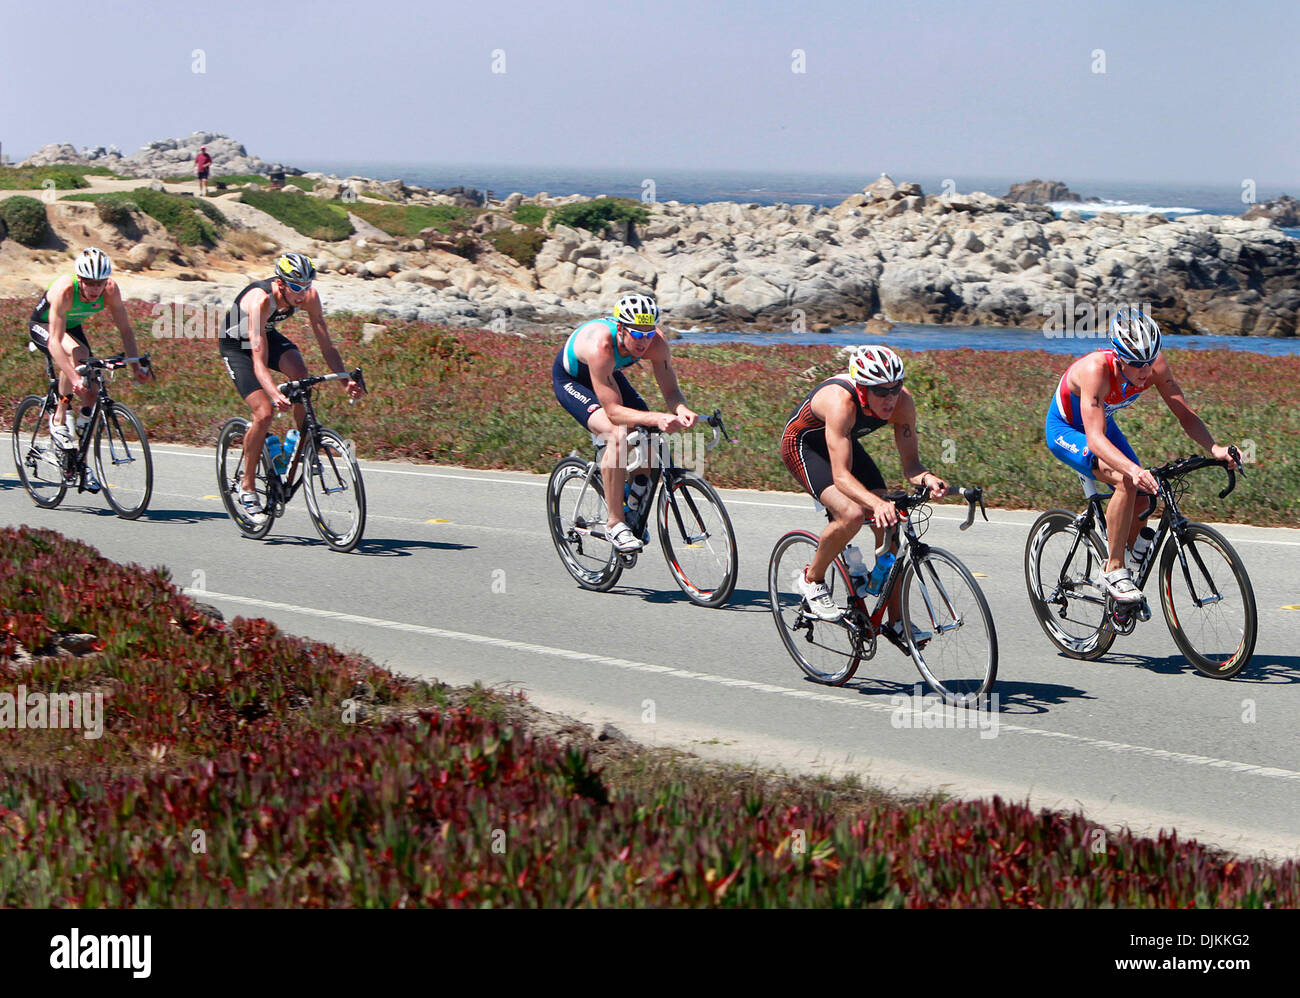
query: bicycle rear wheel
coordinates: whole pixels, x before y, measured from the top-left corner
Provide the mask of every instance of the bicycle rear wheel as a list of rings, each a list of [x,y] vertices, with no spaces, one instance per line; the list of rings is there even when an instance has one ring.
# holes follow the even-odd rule
[[[63,468],[64,456],[51,437],[48,420],[51,409],[47,408],[45,397],[27,396],[19,402],[15,414],[12,432],[12,451],[16,469],[23,486],[37,506],[45,508],[56,508],[64,498],[67,488]]]
[[[591,463],[576,456],[559,461],[551,473],[547,489],[547,517],[556,551],[569,574],[585,589],[601,592],[611,589],[621,575],[623,566],[617,551],[605,536],[607,513],[599,467],[589,475]]]
[[[989,606],[976,580],[963,563],[947,551],[932,546],[915,561],[909,561],[901,578],[903,632],[915,665],[929,684],[945,701],[961,707],[978,707],[986,702],[996,679],[998,656],[996,629]],[[928,637],[913,640],[912,625]]]
[[[819,541],[817,536],[804,531],[793,531],[780,538],[773,550],[769,563],[768,580],[770,605],[777,628],[787,652],[811,679],[827,685],[842,685],[854,675],[862,659],[861,637],[850,615],[833,622],[822,621],[808,613],[797,581],[812,560]],[[833,601],[847,600],[850,589],[849,580],[841,560],[837,558],[827,572],[825,580]]]
[[[334,431],[322,428],[305,439],[306,447],[302,456],[302,473],[306,478],[306,501],[311,518],[321,536],[332,549],[345,552],[354,549],[361,539],[365,527],[366,505],[363,481],[359,467],[345,441]]]
[[[1106,653],[1114,642],[1117,633],[1108,624],[1107,597],[1099,582],[1107,555],[1093,535],[1078,539],[1075,514],[1065,510],[1052,510],[1041,514],[1031,529],[1025,551],[1025,574],[1029,599],[1044,633],[1066,656],[1091,661]]]
[[[271,480],[274,473],[264,447],[258,457],[253,486],[265,513],[260,523],[250,518],[238,501],[245,460],[244,441],[249,425],[246,419],[235,417],[227,420],[218,433],[216,451],[217,490],[228,514],[242,533],[249,537],[260,539],[268,534],[274,522]]]
[[[694,602],[704,607],[719,607],[726,603],[734,590],[738,573],[737,546],[731,522],[720,497],[708,482],[691,472],[665,474],[658,505],[658,536],[665,559],[672,575],[685,594]]]
[[[133,411],[124,405],[114,402],[102,412],[95,429],[94,456],[96,472],[109,505],[123,519],[136,519],[145,511],[151,498],[153,479],[152,457],[143,425]]]
[[[1186,559],[1186,573],[1180,562],[1178,537],[1167,539],[1161,560],[1159,582],[1162,607],[1171,633],[1180,650],[1201,674],[1225,680],[1239,674],[1250,661],[1257,636],[1257,611],[1251,582],[1241,559],[1225,537],[1210,527],[1192,522],[1183,529],[1181,548]],[[1197,608],[1194,597],[1203,603]]]

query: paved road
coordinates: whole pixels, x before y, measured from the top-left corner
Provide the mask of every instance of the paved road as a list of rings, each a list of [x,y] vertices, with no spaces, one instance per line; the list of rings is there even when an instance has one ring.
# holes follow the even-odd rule
[[[0,491],[0,522],[48,526],[90,542],[110,558],[168,567],[178,584],[203,590],[225,613],[267,616],[287,630],[354,649],[398,670],[459,683],[509,684],[521,688],[539,705],[597,723],[610,720],[641,741],[685,747],[701,755],[816,772],[855,772],[903,789],[942,788],[961,794],[1001,793],[1039,806],[1080,807],[1099,821],[1149,833],[1162,826],[1246,852],[1300,856],[1300,611],[1282,607],[1300,604],[1300,531],[1225,526],[1252,574],[1260,613],[1259,638],[1253,666],[1232,683],[1201,678],[1183,662],[1158,612],[1100,662],[1078,662],[1059,655],[1043,636],[1026,603],[1021,558],[1031,513],[990,511],[992,521],[958,534],[959,506],[938,508],[927,540],[957,552],[982,578],[997,623],[1001,648],[997,736],[989,730],[899,728],[892,696],[913,693],[918,677],[909,659],[884,646],[844,689],[827,689],[806,681],[781,647],[767,606],[765,574],[770,547],[785,529],[818,526],[808,499],[782,493],[723,492],[738,535],[741,571],[733,605],[720,611],[695,607],[674,586],[654,543],[618,588],[606,594],[584,593],[563,572],[545,528],[543,476],[364,461],[370,512],[365,541],[350,556],[330,552],[314,533],[300,499],[264,542],[240,538],[216,497],[211,450],[156,445],[156,488],[147,519],[120,522],[97,497],[69,497],[61,509],[46,512],[31,504],[4,457]]]

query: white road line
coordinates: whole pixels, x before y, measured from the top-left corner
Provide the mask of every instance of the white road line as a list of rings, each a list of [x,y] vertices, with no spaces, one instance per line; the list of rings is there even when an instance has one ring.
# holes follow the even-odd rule
[[[276,602],[229,594],[186,589],[184,593],[195,598],[223,600],[235,603],[355,624],[495,647],[534,654],[597,664],[622,669],[745,689],[751,692],[832,703],[840,706],[894,715],[897,707],[864,702],[837,695],[794,689],[742,679],[496,637]],[[1010,724],[999,720],[998,731],[1074,742],[1088,747],[1117,753],[1137,755],[1180,764],[1230,770],[1245,775],[1295,781],[1300,781],[1300,772],[1210,757]]]

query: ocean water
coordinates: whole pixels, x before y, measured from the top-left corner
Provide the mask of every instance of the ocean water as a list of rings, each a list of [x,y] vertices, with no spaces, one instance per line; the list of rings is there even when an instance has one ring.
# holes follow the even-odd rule
[[[981,350],[1006,351],[1042,350],[1051,353],[1078,356],[1106,346],[1106,337],[1050,337],[1041,331],[981,326],[939,326],[899,323],[886,335],[865,335],[862,324],[839,326],[824,334],[783,332],[763,333],[685,331],[677,342],[700,344],[739,342],[760,344],[843,345],[880,342],[892,347],[912,351],[950,350],[977,346]],[[1300,356],[1300,337],[1285,338],[1170,334],[1164,338],[1164,346],[1169,349],[1223,349],[1277,356]]]
[[[647,200],[698,203],[721,201],[764,204],[796,203],[833,206],[877,179],[880,170],[832,174],[783,172],[648,170],[641,174],[609,169],[504,166],[480,164],[429,164],[353,161],[320,161],[299,164],[303,170],[386,179],[399,178],[419,186],[437,187],[472,186],[503,198],[511,192],[616,196]],[[1247,209],[1240,181],[1200,184],[1125,182],[1065,178],[1072,191],[1085,198],[1098,197],[1102,204],[1066,202],[1052,206],[1058,210],[1071,207],[1086,216],[1101,211],[1168,213],[1171,217],[1199,213],[1240,215]],[[890,174],[895,181],[917,181],[925,193],[982,191],[997,196],[1005,195],[1011,185],[1029,179],[980,175],[948,177],[894,171]],[[1285,191],[1262,185],[1255,191],[1257,201],[1270,200]]]

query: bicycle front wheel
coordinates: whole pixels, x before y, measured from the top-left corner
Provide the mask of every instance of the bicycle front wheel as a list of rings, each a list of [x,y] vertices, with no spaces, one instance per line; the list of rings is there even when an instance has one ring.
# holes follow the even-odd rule
[[[332,549],[344,552],[353,550],[360,541],[365,528],[366,506],[364,487],[359,467],[345,441],[334,431],[322,428],[306,439],[307,447],[302,456],[302,473],[306,478],[306,501],[311,518],[321,536]]]
[[[16,469],[23,486],[37,506],[45,508],[56,508],[64,497],[67,488],[63,468],[64,456],[50,434],[48,420],[51,409],[47,407],[45,397],[29,396],[22,399],[17,406],[12,432],[12,451]]]
[[[1095,660],[1108,651],[1117,634],[1108,624],[1107,598],[1100,581],[1107,554],[1094,536],[1079,537],[1075,514],[1065,510],[1052,510],[1042,514],[1032,526],[1026,546],[1024,564],[1028,596],[1039,623],[1047,637],[1067,656],[1084,660]]]
[[[590,472],[590,463],[576,456],[560,460],[552,471],[547,488],[547,517],[556,551],[569,574],[585,589],[601,592],[610,590],[620,577],[623,567],[617,551],[605,536],[607,513],[599,467]]]
[[[1241,559],[1225,537],[1210,527],[1192,522],[1184,528],[1181,543],[1173,536],[1164,544],[1159,581],[1162,607],[1170,632],[1179,648],[1198,672],[1213,678],[1227,679],[1237,675],[1250,662],[1257,635],[1257,611],[1251,582]],[[1186,564],[1178,557],[1181,549]]]
[[[238,500],[247,455],[244,449],[244,442],[249,425],[246,419],[236,417],[227,420],[218,433],[216,448],[217,491],[228,514],[242,533],[250,538],[261,539],[270,531],[274,518],[270,511],[272,504],[272,491],[270,483],[273,470],[263,448],[256,458],[257,468],[254,477],[254,489],[266,513],[259,522],[249,517]]]
[[[787,651],[803,671],[816,682],[836,686],[844,684],[855,674],[862,657],[861,637],[849,615],[834,621],[824,621],[812,616],[805,604],[797,582],[812,561],[819,542],[818,536],[804,531],[792,531],[777,541],[769,562],[768,579],[770,607],[781,639]],[[827,572],[825,582],[836,604],[849,599],[850,584],[841,560],[837,558]]]
[[[96,472],[109,505],[120,518],[137,519],[146,509],[151,498],[153,482],[152,457],[143,425],[134,412],[124,405],[114,402],[102,412],[95,431],[94,450]]]
[[[961,707],[978,707],[986,702],[996,679],[998,660],[998,643],[992,614],[976,579],[961,561],[945,550],[933,547],[906,566],[901,582],[903,631],[914,663],[927,682],[945,701]]]
[[[731,522],[720,497],[709,483],[694,473],[666,473],[658,505],[658,536],[666,562],[677,584],[693,602],[706,607],[719,607],[725,604],[733,593],[738,573],[737,546]]]

